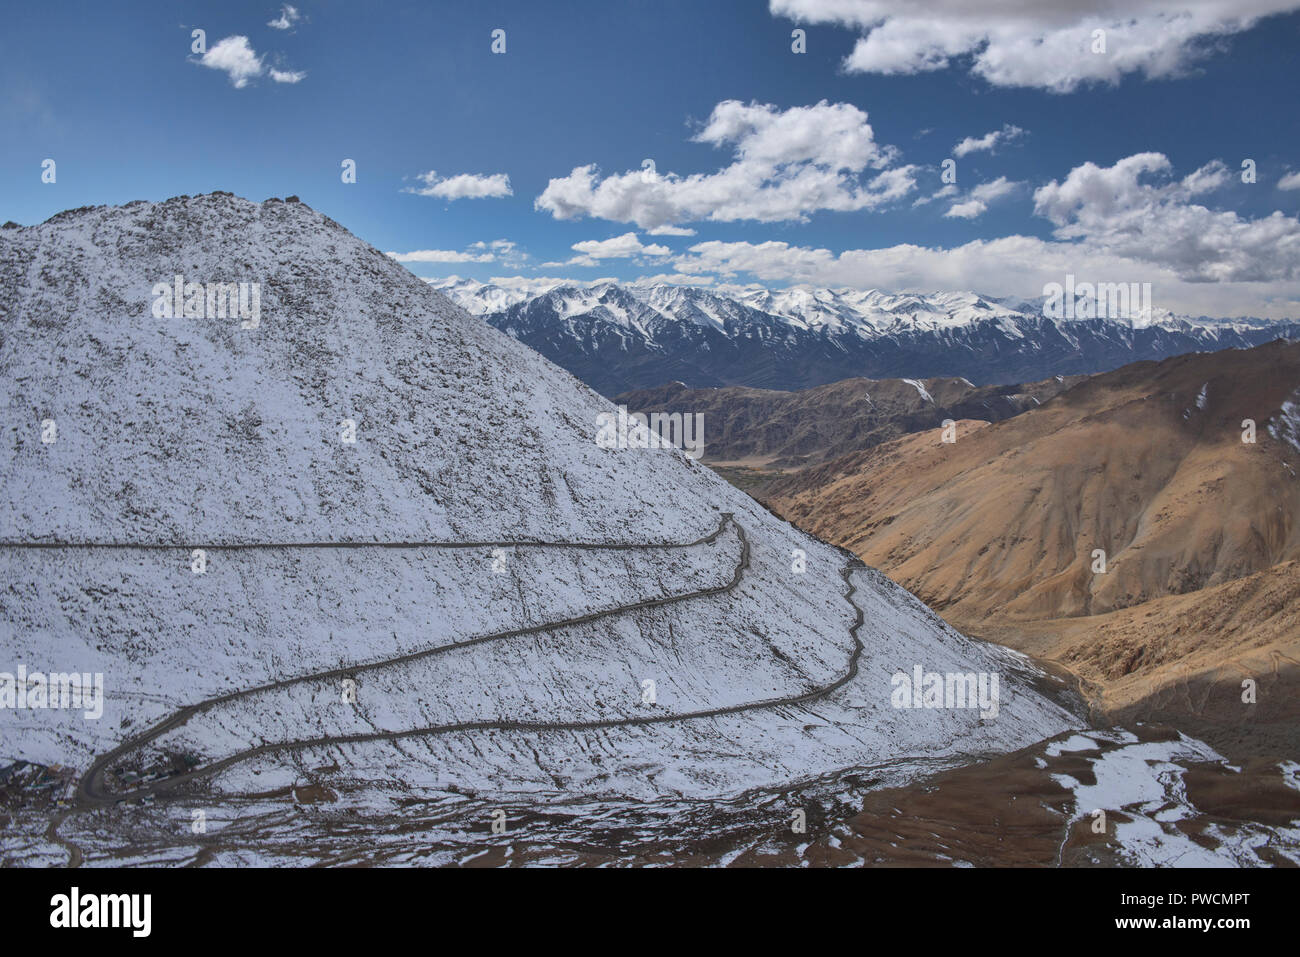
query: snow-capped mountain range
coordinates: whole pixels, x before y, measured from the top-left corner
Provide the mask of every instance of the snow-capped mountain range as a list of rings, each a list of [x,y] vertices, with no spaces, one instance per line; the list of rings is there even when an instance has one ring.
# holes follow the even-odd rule
[[[454,278],[428,281],[468,311],[527,344],[607,396],[679,380],[693,387],[736,385],[796,390],[851,377],[962,376],[980,385],[1037,380],[1059,375],[1100,372],[1142,359],[1158,359],[1189,352],[1248,347],[1279,338],[1300,338],[1300,322],[1179,316],[1156,307],[1137,318],[1054,319],[1044,315],[1042,302],[955,292],[921,294],[798,286],[777,290],[754,287],[701,288],[667,284],[622,284],[607,280],[588,285],[520,280],[504,285]]]

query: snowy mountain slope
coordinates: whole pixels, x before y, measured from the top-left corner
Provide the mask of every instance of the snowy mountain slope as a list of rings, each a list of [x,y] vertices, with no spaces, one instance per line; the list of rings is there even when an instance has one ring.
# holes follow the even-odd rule
[[[0,595],[4,660],[35,670],[104,672],[104,716],[96,722],[69,710],[4,710],[2,756],[88,769],[95,759],[170,716],[178,723],[105,770],[106,792],[130,795],[135,774],[170,774],[152,761],[218,770],[158,795],[233,794],[298,783],[394,784],[418,792],[713,796],[861,767],[1016,748],[1067,729],[1076,720],[1031,687],[1023,658],[958,635],[904,591],[776,518],[676,449],[603,449],[594,442],[597,416],[613,407],[522,344],[475,319],[329,219],[298,203],[214,195],[70,211],[38,226],[0,232],[0,538],[6,588]],[[997,673],[1003,690],[996,718],[967,709],[892,708],[891,675],[913,669]],[[260,319],[253,329],[232,318],[154,317],[155,286],[180,273],[186,281],[261,283]],[[355,706],[340,696],[342,671],[355,671]],[[192,572],[193,547],[207,550],[206,571]],[[226,695],[197,713],[184,709]]]
[[[697,388],[735,385],[774,389],[802,389],[852,377],[881,378],[963,376],[980,385],[1039,380],[1052,376],[1106,371],[1140,359],[1159,359],[1188,352],[1249,347],[1281,337],[1300,338],[1300,323],[1178,317],[1154,307],[1150,316],[1130,319],[1051,319],[1043,315],[1042,303],[989,297],[969,292],[894,294],[873,290],[811,288],[714,290],[673,285],[599,283],[589,287],[553,283],[506,288],[453,278],[431,282],[472,313],[525,342],[607,396],[677,380]]]

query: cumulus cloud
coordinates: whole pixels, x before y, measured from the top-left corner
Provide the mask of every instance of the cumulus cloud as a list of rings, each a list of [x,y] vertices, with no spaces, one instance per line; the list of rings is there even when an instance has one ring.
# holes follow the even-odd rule
[[[520,249],[514,241],[502,239],[487,241],[479,241],[469,244],[464,251],[428,249],[405,252],[389,252],[385,254],[399,263],[483,263],[496,262],[509,266],[522,266],[529,258],[528,254]]]
[[[605,240],[591,240],[575,243],[571,247],[578,255],[563,263],[555,263],[549,265],[571,265],[587,267],[599,266],[602,260],[648,256],[649,257],[663,257],[671,254],[672,250],[668,247],[656,244],[644,245],[633,231]]]
[[[301,15],[297,8],[287,4],[282,7],[278,17],[268,22],[266,25],[279,30],[288,30],[298,23],[301,19]]]
[[[517,244],[513,241],[502,239],[497,239],[489,242],[479,241],[472,244],[470,248],[484,249],[488,249],[505,254],[514,254],[517,250]]]
[[[236,89],[243,88],[252,80],[269,72],[271,79],[278,83],[297,83],[306,77],[306,73],[299,71],[284,71],[273,68],[268,69],[260,56],[255,53],[247,37],[237,35],[224,38],[207,50],[197,61],[200,65],[225,72]]]
[[[827,249],[791,245],[777,240],[761,243],[713,241],[697,244],[673,263],[680,275],[702,274],[727,278],[745,275],[768,285],[802,283],[818,286],[922,291],[971,290],[992,296],[1039,297],[1044,283],[1062,282],[1069,273],[1083,281],[1152,282],[1155,307],[1192,315],[1249,316],[1281,318],[1300,316],[1300,282],[1188,283],[1169,269],[1071,244],[1021,235],[989,240],[979,240],[949,248],[905,244],[873,249],[848,249],[837,254]]]
[[[1005,124],[1001,130],[992,131],[980,137],[967,137],[953,147],[952,153],[955,157],[962,157],[974,152],[987,151],[993,151],[999,144],[1010,142],[1023,136],[1026,131],[1012,124]]]
[[[831,250],[777,242],[702,242],[671,261],[678,275],[745,276],[764,282],[922,290],[971,289],[990,295],[1035,296],[1046,282],[1061,282],[1068,272],[1089,281],[1153,283],[1157,307],[1195,315],[1251,315],[1276,318],[1300,316],[1300,220],[1278,213],[1252,220],[1206,207],[1209,195],[1232,178],[1225,164],[1215,161],[1178,178],[1164,154],[1143,152],[1104,168],[1087,162],[1034,192],[1034,210],[1054,225],[1053,239],[1017,235],[945,248],[904,244],[874,249]],[[962,202],[986,202],[1019,186],[1002,178],[974,188]]]
[[[230,36],[223,39],[208,49],[198,61],[201,65],[226,72],[235,88],[243,88],[254,78],[261,75],[263,67],[261,61],[252,48],[246,36]]]
[[[460,174],[449,177],[439,177],[435,170],[419,174],[418,179],[425,185],[420,188],[408,188],[404,191],[420,195],[448,200],[490,198],[500,198],[513,195],[508,175],[503,173],[486,175],[474,174]]]
[[[510,289],[519,289],[531,291],[541,291],[559,286],[581,286],[592,285],[602,282],[620,282],[616,277],[606,277],[599,279],[588,279],[517,276],[508,276],[492,277],[488,280],[490,284]]]
[[[514,241],[503,239],[497,239],[488,242],[481,241],[470,244],[468,249],[478,251],[479,253],[490,252],[496,261],[507,266],[523,266],[530,258],[529,254],[521,249]]]
[[[633,231],[605,240],[591,240],[575,243],[571,247],[574,251],[596,260],[604,259],[625,258],[642,255],[661,257],[671,254],[672,250],[668,247],[656,244],[644,245]]]
[[[1214,47],[1216,40],[1251,28],[1263,17],[1300,8],[1300,0],[1077,0],[1068,4],[1045,0],[910,0],[906,5],[888,0],[770,0],[770,12],[799,22],[836,24],[864,32],[843,65],[848,71],[883,74],[912,74],[968,64],[971,72],[996,86],[1041,88],[1066,93],[1088,83],[1116,83],[1125,75],[1139,73],[1153,79],[1180,76]],[[1104,30],[1104,50],[1097,50],[1096,33]]]
[[[671,285],[692,286],[710,286],[714,281],[713,277],[704,275],[675,273],[662,273],[664,274],[649,275],[636,278],[629,284],[635,286]]]
[[[1170,176],[1171,162],[1161,153],[1148,152],[1125,158],[1106,168],[1088,162],[1074,169],[1060,183],[1053,181],[1034,193],[1035,212],[1053,222],[1057,239],[1082,241],[1088,248],[1159,265],[1188,282],[1244,282],[1300,279],[1300,221],[1279,212],[1250,221],[1231,211],[1213,211],[1200,201],[1209,193],[1227,184],[1231,176],[1225,164],[1215,161],[1180,179]]]
[[[913,208],[929,204],[937,200],[944,199],[957,195],[960,191],[955,184],[947,184],[931,195],[918,197],[912,204]]]
[[[948,218],[957,218],[972,219],[984,214],[990,204],[1013,193],[1021,183],[1009,181],[1004,176],[997,179],[978,185],[969,191],[963,199],[951,206],[944,216]]]
[[[496,261],[497,257],[494,252],[485,252],[477,253],[467,251],[463,252],[450,250],[417,250],[403,253],[387,251],[386,255],[398,262],[405,263],[486,263]]]
[[[587,216],[634,224],[649,232],[691,221],[805,221],[813,213],[824,210],[850,211],[875,208],[907,195],[915,188],[914,166],[895,166],[897,150],[877,143],[866,113],[851,104],[820,102],[812,106],[780,110],[776,106],[730,100],[719,103],[693,141],[733,150],[733,162],[715,173],[680,175],[644,169],[601,177],[594,164],[574,168],[568,176],[552,179],[534,205],[561,220]]]
[[[1289,173],[1280,178],[1276,188],[1283,190],[1295,190],[1300,189],[1300,171]]]

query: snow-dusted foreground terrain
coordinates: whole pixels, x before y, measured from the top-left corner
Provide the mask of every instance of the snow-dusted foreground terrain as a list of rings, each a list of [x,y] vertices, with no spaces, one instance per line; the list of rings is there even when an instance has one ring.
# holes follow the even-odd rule
[[[214,195],[67,212],[39,226],[0,232],[0,541],[0,673],[102,673],[103,717],[68,708],[0,708],[0,767],[31,761],[55,786],[47,804],[21,795],[1,835],[11,862],[146,860],[250,860],[337,860],[392,833],[485,829],[497,804],[544,842],[548,809],[583,807],[582,821],[615,814],[627,829],[671,827],[801,786],[833,794],[848,782],[901,783],[929,770],[1023,747],[1081,724],[1039,690],[1041,681],[1023,657],[961,636],[897,585],[775,517],[676,449],[601,448],[593,438],[606,401],[516,341],[472,318],[390,260],[306,205]],[[998,677],[998,707],[897,707],[894,676],[915,670]],[[160,315],[156,285],[183,282],[259,284],[258,317]],[[258,835],[236,852],[242,826]]]

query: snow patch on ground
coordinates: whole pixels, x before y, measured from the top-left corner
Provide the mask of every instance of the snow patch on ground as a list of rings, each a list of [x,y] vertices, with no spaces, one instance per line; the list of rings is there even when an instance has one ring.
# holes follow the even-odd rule
[[[1104,812],[1127,864],[1143,867],[1225,867],[1261,864],[1254,848],[1267,844],[1300,864],[1300,826],[1273,828],[1247,824],[1230,832],[1211,824],[1204,831],[1222,844],[1219,848],[1204,847],[1177,825],[1200,816],[1189,802],[1183,780],[1185,768],[1180,762],[1214,762],[1226,765],[1226,760],[1205,743],[1180,735],[1176,741],[1141,742],[1129,732],[1117,730],[1073,736],[1055,752],[1084,750],[1083,741],[1095,746],[1098,740],[1120,747],[1104,749],[1099,757],[1089,759],[1095,782],[1087,785],[1067,774],[1052,774],[1052,778],[1075,795],[1075,820],[1092,817],[1097,809]]]
[[[928,392],[922,382],[916,379],[904,378],[902,381],[914,387],[917,391],[923,400],[933,403],[934,401],[932,397]]]
[[[1292,399],[1283,402],[1279,414],[1269,421],[1268,430],[1274,439],[1288,443],[1295,450],[1300,451],[1300,390],[1297,390]]]
[[[1064,753],[1098,749],[1098,743],[1085,735],[1075,734],[1065,741],[1059,742],[1053,742],[1048,745],[1045,752],[1048,756],[1057,757]]]

